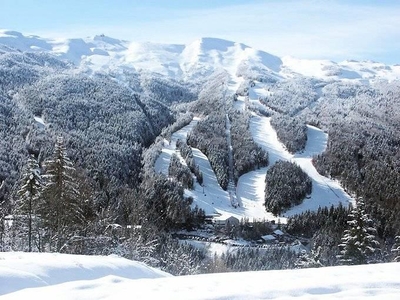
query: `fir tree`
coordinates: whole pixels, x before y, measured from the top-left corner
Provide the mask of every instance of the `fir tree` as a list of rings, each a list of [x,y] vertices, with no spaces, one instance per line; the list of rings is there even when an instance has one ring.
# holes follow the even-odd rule
[[[396,236],[395,239],[395,243],[392,248],[391,252],[392,252],[394,256],[393,261],[398,262],[400,262],[400,236]]]
[[[356,206],[349,215],[350,220],[348,222],[349,228],[344,231],[344,235],[341,240],[342,242],[339,246],[341,250],[338,256],[339,262],[346,265],[355,265],[372,263],[377,262],[380,252],[379,243],[376,238],[376,230],[373,226],[373,221],[365,211],[365,205],[363,199],[359,198]]]
[[[46,172],[44,176],[46,180],[46,184],[44,190],[44,196],[45,202],[42,208],[42,216],[47,225],[51,235],[56,241],[56,248],[59,252],[69,233],[74,231],[84,219],[82,210],[82,206],[80,202],[80,194],[78,190],[78,186],[74,172],[75,170],[72,163],[68,157],[66,151],[62,137],[58,137],[55,146],[53,157],[45,162]]]
[[[314,268],[323,267],[323,266],[319,261],[315,259],[315,253],[307,253],[307,251],[303,250],[299,255],[297,259],[294,264],[295,264],[295,268],[301,269],[302,268]]]
[[[33,231],[38,229],[38,223],[37,225],[38,215],[37,215],[39,206],[40,196],[42,192],[43,186],[42,178],[40,174],[40,169],[37,161],[33,155],[29,157],[27,165],[23,173],[21,180],[21,185],[18,191],[17,190],[18,199],[16,203],[16,214],[21,217],[24,221],[27,220],[28,234],[28,251],[31,252],[32,248]]]

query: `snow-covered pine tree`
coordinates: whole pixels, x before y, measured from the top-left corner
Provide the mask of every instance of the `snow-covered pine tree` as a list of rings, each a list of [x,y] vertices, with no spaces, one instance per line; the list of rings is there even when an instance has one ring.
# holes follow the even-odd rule
[[[320,262],[315,259],[315,255],[313,252],[309,253],[306,252],[308,251],[303,250],[299,255],[294,264],[296,269],[309,268],[316,268],[323,267],[323,266]]]
[[[28,233],[28,251],[32,252],[32,242],[35,236],[37,239],[39,227],[37,214],[40,203],[39,203],[43,188],[43,181],[40,172],[40,168],[37,161],[33,155],[31,155],[28,160],[27,164],[22,175],[19,188],[17,192],[18,198],[15,207],[15,214],[22,223],[27,223]]]
[[[400,236],[396,236],[395,239],[395,243],[392,248],[391,251],[392,252],[394,257],[393,260],[393,261],[398,262],[400,262]]]
[[[348,265],[354,265],[374,263],[379,262],[380,248],[380,244],[376,238],[376,230],[373,226],[373,221],[365,211],[365,204],[362,198],[358,198],[356,201],[356,206],[349,215],[350,220],[348,222],[349,228],[344,231],[344,235],[339,246],[341,250],[339,255],[337,256],[341,264]]]
[[[74,175],[75,168],[67,155],[63,137],[57,137],[53,157],[45,162],[45,176],[46,182],[44,190],[44,204],[41,209],[42,217],[46,224],[51,238],[50,243],[50,248],[52,248],[52,239],[56,241],[56,251],[60,251],[63,244],[67,239],[69,235],[79,228],[79,225],[83,220],[82,204],[80,200],[80,194],[78,188],[78,184]]]

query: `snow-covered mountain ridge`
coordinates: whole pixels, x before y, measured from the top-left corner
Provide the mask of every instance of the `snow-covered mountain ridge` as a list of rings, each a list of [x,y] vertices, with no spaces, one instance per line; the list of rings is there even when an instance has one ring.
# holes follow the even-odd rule
[[[348,80],[365,82],[370,80],[381,79],[392,81],[400,78],[400,65],[386,65],[381,63],[368,61],[361,62],[349,60],[338,63],[326,60],[310,60],[287,57],[280,58],[261,50],[257,50],[240,43],[214,38],[202,38],[186,45],[170,44],[161,44],[148,42],[140,43],[116,39],[102,35],[98,35],[94,37],[67,39],[49,39],[32,35],[27,36],[15,31],[0,30],[0,53],[16,51],[15,50],[32,52],[43,51],[73,62],[74,64],[90,71],[113,71],[117,69],[146,70],[159,73],[179,79],[195,79],[201,76],[208,75],[217,70],[224,69],[232,76],[244,77],[248,79],[261,79],[265,81],[274,81],[280,78],[290,78],[298,76],[304,76],[327,80]]]

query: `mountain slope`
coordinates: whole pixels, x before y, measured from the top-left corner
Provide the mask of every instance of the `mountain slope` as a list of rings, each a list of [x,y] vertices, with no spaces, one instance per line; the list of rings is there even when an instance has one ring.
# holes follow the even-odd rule
[[[261,79],[265,81],[275,81],[281,78],[291,78],[297,76],[305,76],[314,77],[326,80],[350,80],[363,82],[380,78],[381,79],[394,80],[400,78],[400,65],[390,66],[374,62],[368,62],[346,61],[338,63],[332,61],[299,59],[288,57],[280,58],[263,51],[254,49],[243,44],[215,38],[201,38],[186,45],[150,43],[140,43],[116,39],[102,35],[86,38],[64,39],[48,39],[35,36],[27,36],[15,31],[0,30],[0,52],[10,52],[14,48],[23,51],[44,51],[70,61],[84,69],[94,71],[109,71],[121,68],[133,70],[138,70],[142,69],[181,79],[197,79],[202,76],[206,76],[219,69],[226,69],[231,76],[240,76],[246,79]]]

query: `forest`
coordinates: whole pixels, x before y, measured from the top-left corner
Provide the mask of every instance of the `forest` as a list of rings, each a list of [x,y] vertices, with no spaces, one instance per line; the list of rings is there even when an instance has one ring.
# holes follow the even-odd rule
[[[290,207],[300,204],[307,195],[311,194],[312,188],[312,181],[308,176],[299,166],[294,163],[280,160],[275,163],[267,172],[265,178],[266,185],[265,190],[265,206],[267,210],[272,212],[275,215],[279,215]]]
[[[369,85],[300,77],[278,80],[265,70],[242,65],[239,69],[243,81],[234,95],[228,90],[229,74],[221,69],[196,81],[182,81],[146,71],[124,71],[125,83],[120,83],[117,74],[97,72],[89,76],[72,65],[48,54],[11,51],[0,54],[0,251],[60,252],[82,254],[115,254],[141,261],[177,275],[216,272],[314,267],[348,264],[359,264],[392,261],[400,257],[400,203],[400,151],[400,116],[398,112],[400,101],[400,86],[398,82],[376,82]],[[193,204],[194,199],[184,194],[198,183],[202,185],[204,178],[193,156],[192,148],[197,148],[207,156],[221,188],[227,190],[231,176],[236,185],[240,177],[253,170],[269,166],[265,177],[265,209],[278,216],[299,203],[312,192],[312,181],[296,164],[280,161],[270,166],[267,152],[254,142],[249,128],[254,109],[240,111],[235,108],[237,97],[247,97],[255,81],[268,83],[269,95],[261,99],[256,112],[267,112],[279,139],[291,153],[302,152],[307,142],[307,124],[316,126],[328,133],[327,149],[312,160],[319,173],[339,181],[346,191],[356,199],[355,207],[326,207],[289,217],[286,225],[277,224],[290,238],[308,242],[308,252],[295,252],[290,247],[273,245],[260,249],[257,244],[263,235],[271,233],[272,224],[242,221],[228,233],[249,242],[252,246],[219,256],[209,257],[206,250],[178,240],[173,236],[177,232],[205,231],[210,228],[205,211]],[[172,133],[189,124],[195,115],[201,117],[185,140],[177,140],[177,150],[169,162],[168,175],[155,173],[154,166],[164,144],[170,140]],[[234,169],[230,170],[230,150]],[[357,247],[361,243],[367,247]]]

